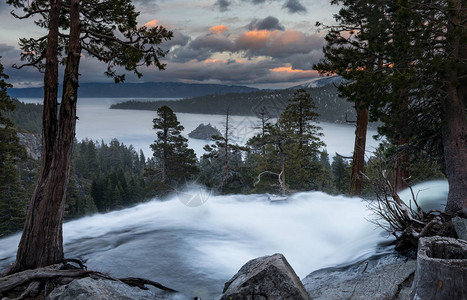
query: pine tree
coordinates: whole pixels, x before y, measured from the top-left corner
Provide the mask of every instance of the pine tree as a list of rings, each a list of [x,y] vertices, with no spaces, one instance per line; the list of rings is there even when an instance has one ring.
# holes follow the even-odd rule
[[[240,178],[239,173],[240,169],[243,165],[242,155],[242,151],[247,151],[247,148],[232,142],[236,137],[232,135],[232,129],[230,123],[229,109],[227,109],[225,117],[224,132],[222,136],[218,135],[212,135],[211,140],[215,142],[212,144],[205,145],[204,149],[206,153],[201,158],[203,166],[211,172],[203,172],[202,177],[209,182],[210,187],[217,188],[223,193],[240,192],[242,190],[237,188],[242,184],[238,182]]]
[[[369,107],[371,118],[383,120],[384,126],[379,129],[391,142],[399,147],[396,162],[395,185],[400,186],[401,179],[409,175],[397,172],[408,165],[407,151],[424,151],[436,159],[443,156],[446,173],[450,186],[446,212],[452,215],[463,213],[467,215],[467,199],[464,194],[467,187],[467,131],[465,95],[467,91],[467,49],[467,30],[464,25],[466,14],[465,0],[424,1],[404,0],[400,1],[382,0],[369,2],[358,0],[332,1],[344,6],[335,19],[341,24],[331,27],[327,38],[328,44],[325,49],[326,61],[316,66],[319,70],[340,74],[351,82],[339,90],[350,99],[362,101]]]
[[[26,207],[26,193],[21,184],[16,164],[20,163],[26,156],[26,151],[19,143],[17,132],[12,121],[5,115],[10,111],[14,110],[15,106],[13,101],[7,96],[7,88],[12,86],[5,81],[8,77],[3,71],[3,66],[0,62],[0,236],[20,230],[24,223]]]
[[[167,106],[162,106],[157,111],[158,117],[153,119],[153,127],[156,131],[157,138],[151,146],[156,167],[156,171],[160,176],[161,182],[167,187],[171,185],[177,185],[192,179],[199,171],[197,164],[197,159],[193,149],[188,148],[188,140],[180,134],[184,128],[178,121],[174,112]]]
[[[279,183],[281,194],[285,194],[288,187],[295,190],[312,189],[322,189],[330,176],[330,172],[327,176],[319,159],[321,149],[325,145],[320,139],[321,134],[320,130],[321,128],[315,125],[318,115],[312,98],[305,90],[299,89],[294,93],[294,97],[289,99],[289,103],[280,117],[278,121],[274,124],[267,123],[264,131],[248,141],[248,145],[257,153],[252,156],[260,161],[256,166],[259,172],[257,184],[261,183],[261,177],[268,175],[277,176]]]
[[[160,26],[149,28],[137,24],[138,13],[130,0],[103,1],[59,0],[47,1],[43,0],[31,1],[7,0],[7,3],[23,12],[24,16],[13,15],[20,19],[35,17],[35,24],[47,30],[47,34],[37,38],[21,39],[22,59],[28,62],[18,67],[33,66],[44,71],[44,111],[43,115],[41,167],[36,189],[32,197],[15,264],[10,271],[12,273],[57,263],[63,260],[62,227],[65,203],[76,125],[76,106],[78,95],[80,60],[83,52],[107,64],[106,74],[114,78],[116,82],[124,81],[124,75],[117,74],[115,67],[122,66],[125,70],[134,72],[139,78],[143,75],[137,69],[143,65],[164,69],[165,65],[158,60],[167,53],[157,46],[163,41],[172,38],[172,32]],[[65,65],[62,97],[59,108],[57,97],[59,84],[58,71],[60,62]],[[37,251],[29,251],[33,247]],[[49,225],[43,228],[44,223]]]

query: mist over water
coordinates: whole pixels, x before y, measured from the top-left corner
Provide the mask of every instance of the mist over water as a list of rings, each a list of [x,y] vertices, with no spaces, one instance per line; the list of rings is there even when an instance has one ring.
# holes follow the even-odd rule
[[[80,258],[92,269],[110,273],[115,277],[134,276],[145,277],[162,283],[180,291],[189,299],[198,296],[204,299],[214,299],[221,293],[224,283],[233,276],[244,263],[259,256],[283,253],[301,278],[317,269],[349,263],[379,253],[392,251],[391,246],[385,246],[392,238],[368,221],[372,216],[361,199],[341,196],[332,196],[319,192],[304,192],[291,195],[288,204],[269,204],[266,195],[234,195],[220,196],[210,195],[202,206],[194,207],[185,206],[175,193],[162,201],[158,199],[130,208],[105,214],[99,214],[66,223],[64,227],[64,240],[66,257]],[[446,202],[448,184],[444,181],[432,181],[413,188],[419,192],[418,201],[423,206],[436,198],[438,203]],[[0,269],[13,262],[19,234],[0,240]],[[197,188],[192,188],[187,194],[207,193]]]
[[[392,251],[391,247],[385,246],[391,238],[368,221],[372,216],[361,199],[341,196],[332,196],[319,192],[304,192],[291,195],[287,204],[272,204],[267,201],[267,195],[236,195],[216,196],[195,186],[185,191],[185,195],[197,197],[202,194],[205,204],[195,207],[184,204],[188,203],[178,194],[173,194],[164,199],[154,199],[146,203],[119,211],[90,216],[64,224],[65,257],[82,259],[90,269],[111,273],[114,277],[137,276],[154,280],[182,292],[181,299],[192,299],[196,296],[206,299],[215,299],[222,291],[224,283],[232,277],[245,262],[259,256],[283,253],[301,279],[316,269],[349,263],[379,253]],[[108,143],[113,137],[128,145],[132,144],[136,150],[142,149],[147,157],[153,156],[149,146],[155,138],[152,122],[156,112],[129,110],[109,110],[110,104],[124,101],[129,99],[84,98],[79,100],[78,109],[77,140],[87,138]],[[321,123],[328,152],[332,157],[335,152],[344,155],[350,155],[353,147],[354,127],[345,125]],[[435,181],[413,187],[415,192],[420,191],[418,201],[422,206],[441,208],[447,197],[447,182]],[[210,123],[222,131],[225,116],[212,115],[176,114],[185,129],[184,136],[201,123]],[[238,143],[242,144],[256,132],[252,129],[256,121],[254,117],[232,116],[231,120]],[[0,269],[13,262],[19,239],[19,234],[0,240]],[[208,141],[189,139],[189,144],[199,156],[203,153],[202,148]],[[367,138],[369,151],[377,147],[377,142],[370,137],[377,132],[370,130]],[[408,202],[410,191],[404,191],[400,196]]]

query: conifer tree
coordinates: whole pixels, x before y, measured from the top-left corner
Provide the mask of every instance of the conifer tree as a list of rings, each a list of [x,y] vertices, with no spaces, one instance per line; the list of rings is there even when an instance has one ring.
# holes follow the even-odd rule
[[[26,204],[26,193],[23,187],[21,186],[16,164],[21,161],[27,156],[24,147],[20,145],[16,130],[12,121],[5,115],[10,111],[14,110],[15,106],[14,103],[7,94],[7,88],[12,86],[5,81],[9,77],[3,72],[4,68],[0,62],[0,236],[20,230],[24,223]]]
[[[263,168],[259,172],[257,184],[263,175],[270,174],[277,177],[279,182],[281,194],[285,194],[288,187],[301,190],[306,189],[317,189],[322,187],[323,178],[325,182],[330,177],[323,174],[324,167],[320,162],[320,152],[325,145],[320,139],[321,133],[321,128],[315,125],[318,115],[312,98],[305,90],[299,89],[294,94],[278,121],[274,124],[267,123],[264,131],[259,134],[248,141],[248,144],[257,152],[254,157],[259,158],[260,162],[257,167]]]
[[[467,214],[467,198],[464,193],[467,188],[467,130],[466,113],[467,59],[467,30],[464,25],[467,11],[465,1],[459,0],[425,1],[403,0],[404,1],[382,0],[369,2],[358,0],[336,1],[332,4],[342,4],[343,8],[336,19],[340,24],[332,27],[326,38],[328,42],[325,51],[327,60],[317,66],[318,69],[340,74],[351,81],[348,88],[343,88],[350,99],[364,99],[370,110],[370,117],[384,122],[381,132],[402,150],[411,149],[428,153],[434,157],[443,157],[446,173],[449,183],[449,193],[446,212],[452,215],[459,214]],[[407,159],[397,159],[396,164],[403,168],[407,163]],[[363,60],[368,57],[372,58],[368,67]],[[407,175],[395,175],[400,178]],[[351,97],[358,94],[358,98]]]
[[[156,167],[156,171],[160,176],[160,180],[166,187],[172,185],[177,185],[186,181],[193,179],[193,176],[199,172],[196,156],[193,149],[188,148],[187,139],[180,134],[184,128],[178,121],[174,112],[167,106],[162,106],[157,111],[157,117],[153,119],[153,127],[156,131],[157,138],[151,146]]]
[[[115,67],[120,66],[140,77],[139,67],[152,65],[161,70],[166,66],[158,60],[167,53],[157,46],[163,41],[172,37],[172,33],[161,26],[150,28],[138,26],[136,18],[138,14],[130,0],[103,1],[77,0],[28,1],[20,0],[6,0],[9,4],[24,14],[19,16],[17,11],[12,12],[13,16],[22,19],[34,17],[36,25],[47,30],[47,34],[41,37],[20,39],[22,54],[21,59],[28,62],[18,67],[33,66],[44,72],[44,107],[42,133],[42,152],[40,172],[36,188],[31,200],[22,237],[19,245],[15,265],[8,271],[11,273],[61,262],[64,257],[62,241],[62,226],[76,124],[76,109],[79,81],[79,68],[82,51],[108,65],[106,74],[114,78],[116,82],[125,80],[124,75],[116,73]],[[59,108],[57,98],[59,77],[59,63],[65,64],[62,97]]]

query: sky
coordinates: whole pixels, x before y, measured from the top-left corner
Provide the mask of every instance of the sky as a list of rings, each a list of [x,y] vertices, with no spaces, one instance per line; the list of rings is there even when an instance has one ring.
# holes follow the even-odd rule
[[[320,76],[311,67],[323,57],[322,49],[325,44],[324,38],[325,32],[319,31],[315,24],[318,21],[325,24],[333,24],[333,16],[338,10],[338,6],[330,6],[330,0],[206,0],[196,1],[174,0],[133,0],[137,10],[141,12],[138,21],[139,25],[153,26],[161,25],[174,32],[174,38],[161,46],[170,52],[162,61],[167,64],[165,71],[159,71],[152,67],[141,69],[144,76],[140,80],[128,73],[127,82],[161,82],[210,83],[236,85],[244,85],[261,88],[284,88],[307,82]],[[29,20],[17,20],[9,13],[13,8],[1,1],[0,6],[0,56],[6,72],[10,77],[9,82],[16,87],[42,86],[42,75],[34,68],[12,69],[13,64],[21,64],[18,43],[20,37],[38,37],[45,34]],[[112,80],[104,75],[105,65],[88,56],[83,55],[80,67],[80,82],[111,82]]]

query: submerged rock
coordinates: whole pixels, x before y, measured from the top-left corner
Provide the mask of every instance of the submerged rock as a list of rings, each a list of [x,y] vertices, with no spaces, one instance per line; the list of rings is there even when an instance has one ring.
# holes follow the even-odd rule
[[[47,296],[46,300],[106,300],[110,299],[129,300],[163,300],[168,298],[157,296],[152,292],[148,290],[142,290],[136,287],[131,287],[120,281],[104,280],[103,279],[95,280],[88,277],[81,279],[72,281],[70,284],[59,287],[55,289]]]
[[[203,123],[187,135],[191,138],[200,139],[210,140],[213,135],[221,136],[221,134],[219,130],[211,125],[210,123],[206,125],[203,124]]]
[[[308,295],[300,280],[285,258],[282,254],[275,254],[271,256],[266,256],[254,259],[246,263],[225,285],[222,296],[220,300],[287,300],[309,300]]]
[[[467,241],[444,237],[435,236],[435,237],[420,238],[419,243],[417,257],[417,268],[410,299],[437,299],[441,300],[462,299],[467,299]]]
[[[312,300],[317,300],[349,299],[358,300],[366,300],[407,299],[413,279],[413,275],[416,268],[416,260],[395,254],[391,254],[383,256],[375,257],[348,266],[322,269],[314,272],[310,274],[302,281]]]

